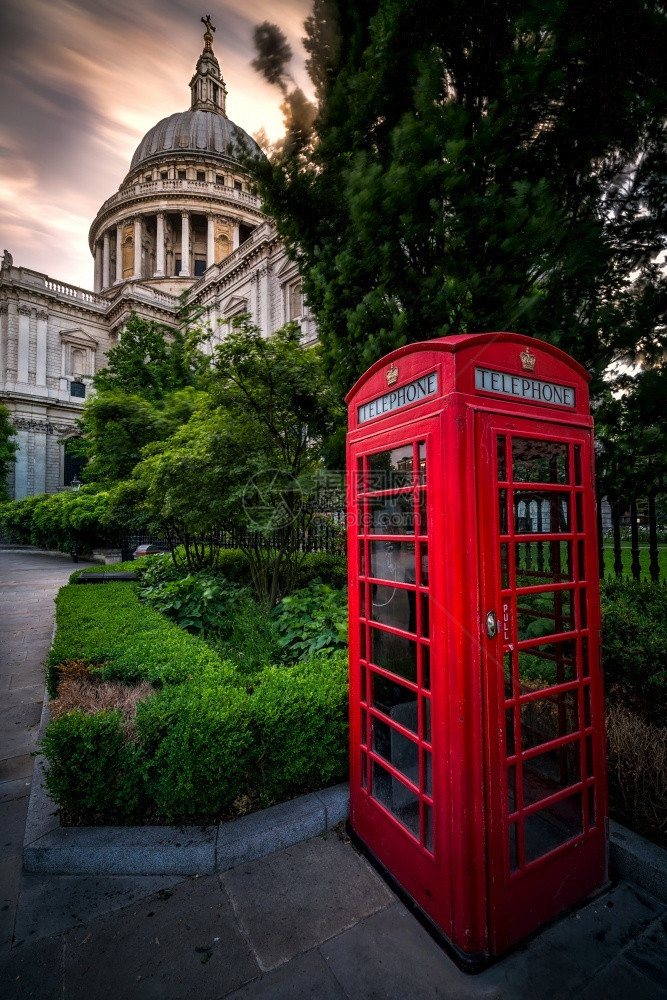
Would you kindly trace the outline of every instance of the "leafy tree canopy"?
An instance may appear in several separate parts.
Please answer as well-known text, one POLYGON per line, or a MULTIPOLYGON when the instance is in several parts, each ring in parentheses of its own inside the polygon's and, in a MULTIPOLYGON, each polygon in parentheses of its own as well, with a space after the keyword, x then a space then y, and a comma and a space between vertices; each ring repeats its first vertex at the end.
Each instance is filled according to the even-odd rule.
POLYGON ((151 402, 162 400, 168 393, 195 384, 195 373, 185 354, 183 334, 179 331, 142 319, 133 313, 121 334, 119 343, 107 352, 107 365, 94 376, 94 385, 97 392, 120 391, 137 395, 151 402))
POLYGON ((143 447, 143 460, 134 468, 147 517, 184 542, 189 562, 195 563, 202 538, 208 538, 211 552, 221 531, 241 531, 239 543, 247 553, 258 594, 273 604, 278 598, 278 581, 287 566, 296 569, 307 512, 304 504, 318 466, 322 440, 340 420, 341 406, 323 370, 318 349, 301 347, 297 325, 291 324, 267 338, 243 316, 223 343, 214 348, 210 365, 201 374, 202 391, 192 417, 167 438, 143 447))
POLYGON ((94 376, 94 393, 87 399, 80 427, 82 435, 78 442, 69 441, 70 452, 79 454, 88 461, 82 475, 86 481, 108 484, 127 478, 141 457, 142 448, 150 442, 166 438, 190 417, 197 403, 198 392, 196 388, 198 361, 195 353, 185 348, 185 338, 182 333, 145 320, 133 314, 121 335, 120 342, 107 353, 107 366, 94 376))
POLYGON ((263 25, 256 64, 282 91, 288 133, 273 162, 256 165, 260 193, 294 259, 300 261, 309 302, 316 315, 328 365, 338 386, 346 390, 369 364, 396 346, 431 337, 484 330, 514 330, 555 343, 593 371, 596 393, 611 358, 661 354, 665 347, 665 274, 655 261, 665 246, 666 167, 667 19, 664 4, 650 0, 501 0, 492 4, 475 0, 315 0, 304 39, 317 101, 309 116, 291 83, 280 28, 263 25))

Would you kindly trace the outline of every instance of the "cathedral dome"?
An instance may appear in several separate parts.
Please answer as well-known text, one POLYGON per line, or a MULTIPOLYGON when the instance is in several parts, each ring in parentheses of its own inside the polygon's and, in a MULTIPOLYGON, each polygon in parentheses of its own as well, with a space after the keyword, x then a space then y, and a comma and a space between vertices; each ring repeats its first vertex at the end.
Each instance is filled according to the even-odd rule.
POLYGON ((130 174, 139 168, 169 158, 169 154, 180 157, 195 154, 236 162, 244 155, 260 157, 264 155, 256 142, 240 127, 218 112, 192 108, 172 115, 154 125, 140 142, 131 161, 130 174))

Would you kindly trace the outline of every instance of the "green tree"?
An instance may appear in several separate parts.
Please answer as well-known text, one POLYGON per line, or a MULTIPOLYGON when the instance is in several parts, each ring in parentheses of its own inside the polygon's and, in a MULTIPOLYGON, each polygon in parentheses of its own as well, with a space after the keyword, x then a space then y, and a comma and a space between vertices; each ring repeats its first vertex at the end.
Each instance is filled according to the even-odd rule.
POLYGON ((141 318, 133 313, 122 332, 118 344, 107 352, 107 365, 94 376, 94 387, 97 392, 118 391, 139 396, 152 402, 162 400, 167 394, 195 383, 195 373, 186 356, 183 332, 141 318))
POLYGON ((293 258, 301 264, 308 301, 316 314, 327 363, 338 386, 347 389, 367 366, 392 348, 429 337, 487 330, 517 330, 555 343, 593 371, 595 392, 612 357, 630 357, 665 348, 665 277, 655 260, 665 245, 666 166, 667 22, 664 5, 644 0, 605 0, 583 5, 577 0, 377 0, 361 5, 351 0, 315 0, 304 38, 317 99, 314 127, 309 130, 300 95, 290 88, 286 61, 279 67, 281 31, 263 26, 257 66, 282 88, 287 134, 277 158, 255 166, 260 193, 293 258))
POLYGON ((152 441, 166 439, 180 424, 187 422, 197 403, 196 372, 199 362, 194 351, 185 349, 185 339, 182 333, 142 319, 133 314, 121 336, 120 342, 107 353, 107 365, 94 376, 94 392, 86 402, 80 427, 82 434, 77 445, 70 441, 70 450, 78 447, 79 453, 88 460, 82 476, 87 481, 102 484, 111 484, 127 478, 141 457, 142 448, 152 441))
POLYGON ((9 474, 11 465, 14 463, 18 444, 13 440, 16 432, 10 418, 10 411, 4 406, 0 405, 0 502, 8 499, 7 478, 9 474))
POLYGON ((214 348, 212 361, 201 377, 204 391, 192 418, 165 440, 148 446, 134 473, 145 491, 145 508, 149 516, 184 544, 188 563, 192 569, 215 557, 216 542, 222 532, 232 533, 247 555, 258 595, 273 605, 278 600, 280 579, 292 579, 298 567, 303 534, 308 524, 307 501, 319 463, 322 441, 340 419, 340 402, 324 372, 318 349, 301 346, 298 329, 294 323, 265 338, 244 316, 223 343, 214 348))

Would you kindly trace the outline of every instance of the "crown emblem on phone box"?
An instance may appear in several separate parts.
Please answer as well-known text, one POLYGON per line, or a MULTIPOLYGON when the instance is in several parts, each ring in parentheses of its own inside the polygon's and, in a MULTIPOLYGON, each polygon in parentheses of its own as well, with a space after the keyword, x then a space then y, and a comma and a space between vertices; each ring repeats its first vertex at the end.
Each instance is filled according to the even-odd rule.
POLYGON ((388 369, 386 373, 386 379, 388 386, 393 386, 398 379, 399 373, 398 367, 393 363, 388 369))
POLYGON ((524 370, 533 371, 535 367, 536 361, 535 355, 531 354, 530 350, 527 346, 526 350, 520 353, 520 359, 524 370))

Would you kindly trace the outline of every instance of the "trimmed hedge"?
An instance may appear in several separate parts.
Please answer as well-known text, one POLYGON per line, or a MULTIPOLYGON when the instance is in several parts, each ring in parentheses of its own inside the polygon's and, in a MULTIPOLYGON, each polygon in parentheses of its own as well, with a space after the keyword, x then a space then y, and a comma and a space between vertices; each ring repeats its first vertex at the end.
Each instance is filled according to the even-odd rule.
POLYGON ((157 685, 177 684, 206 672, 222 673, 230 683, 237 677, 233 668, 222 660, 204 641, 185 632, 158 612, 139 603, 136 584, 111 582, 100 585, 70 585, 61 589, 56 599, 57 630, 52 650, 49 654, 47 677, 49 692, 54 697, 57 685, 57 665, 70 660, 82 660, 99 666, 95 674, 104 679, 135 683, 144 680, 157 685))
POLYGON ((347 653, 316 657, 291 667, 267 667, 249 682, 247 676, 216 655, 203 641, 185 632, 139 600, 135 584, 111 583, 100 586, 69 585, 61 590, 57 600, 58 632, 49 658, 50 688, 54 694, 59 678, 58 664, 79 659, 93 664, 92 676, 129 683, 147 679, 157 686, 154 694, 137 705, 136 719, 124 723, 119 712, 68 712, 50 723, 41 746, 49 764, 45 783, 60 806, 75 820, 127 823, 140 819, 199 822, 214 821, 345 779, 347 771, 347 653))

